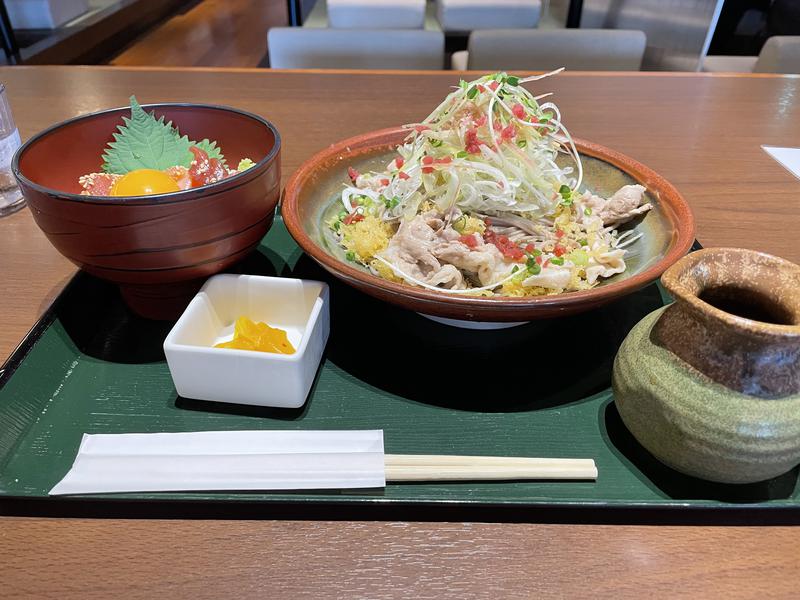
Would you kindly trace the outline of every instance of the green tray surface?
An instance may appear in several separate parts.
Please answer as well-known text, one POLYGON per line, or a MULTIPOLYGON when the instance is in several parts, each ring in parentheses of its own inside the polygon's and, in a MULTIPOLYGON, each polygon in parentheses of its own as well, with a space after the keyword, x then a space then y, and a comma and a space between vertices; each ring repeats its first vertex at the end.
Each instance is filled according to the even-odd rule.
POLYGON ((302 409, 274 409, 205 402, 177 397, 163 354, 161 343, 172 324, 138 319, 125 308, 115 287, 79 273, 0 373, 0 499, 42 499, 71 466, 83 433, 163 432, 260 429, 383 429, 386 453, 459 454, 594 458, 600 474, 596 482, 486 482, 389 484, 382 490, 259 493, 140 493, 77 497, 145 500, 237 502, 247 503, 428 505, 439 504, 534 507, 795 508, 800 504, 798 469, 768 482, 738 486, 715 484, 685 476, 659 463, 633 439, 619 419, 609 387, 612 360, 622 339, 638 320, 665 302, 661 289, 655 284, 620 301, 578 316, 541 321, 501 331, 470 331, 437 324, 421 316, 374 300, 335 280, 300 251, 278 218, 259 249, 231 272, 320 279, 331 284, 331 336, 308 401, 302 409))

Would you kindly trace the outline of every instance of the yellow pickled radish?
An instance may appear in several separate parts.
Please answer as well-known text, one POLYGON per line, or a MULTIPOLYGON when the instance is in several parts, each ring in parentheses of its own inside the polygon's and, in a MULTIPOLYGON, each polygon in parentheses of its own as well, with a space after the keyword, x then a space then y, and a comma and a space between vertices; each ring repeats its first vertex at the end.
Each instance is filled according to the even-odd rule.
POLYGON ((236 320, 233 339, 227 342, 216 344, 215 348, 239 349, 284 354, 294 354, 295 350, 288 338, 286 331, 278 328, 274 328, 263 322, 255 322, 243 315, 236 320))

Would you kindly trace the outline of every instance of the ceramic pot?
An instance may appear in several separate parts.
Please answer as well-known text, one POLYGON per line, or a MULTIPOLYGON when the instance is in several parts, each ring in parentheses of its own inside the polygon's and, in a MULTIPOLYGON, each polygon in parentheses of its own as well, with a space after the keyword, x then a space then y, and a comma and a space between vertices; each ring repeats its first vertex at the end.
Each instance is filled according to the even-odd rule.
POLYGON ((770 255, 744 249, 718 248, 695 251, 668 269, 661 280, 676 302, 651 314, 634 327, 621 346, 614 363, 613 382, 615 402, 623 422, 640 443, 662 462, 687 474, 716 482, 747 483, 779 476, 800 463, 800 266, 770 255))

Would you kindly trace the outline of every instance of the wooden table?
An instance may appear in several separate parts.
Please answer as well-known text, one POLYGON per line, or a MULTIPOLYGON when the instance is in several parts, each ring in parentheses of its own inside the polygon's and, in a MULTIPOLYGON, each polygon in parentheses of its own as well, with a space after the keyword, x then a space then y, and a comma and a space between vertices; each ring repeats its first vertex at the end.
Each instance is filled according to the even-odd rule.
MULTIPOLYGON (((653 593, 690 597, 796 597, 800 584, 800 529, 789 527, 744 527, 289 521, 122 520, 3 517, 0 521, 0 577, 4 597, 83 597, 148 596, 157 591, 176 597, 257 595, 271 597, 320 596, 331 597, 528 597, 532 596, 637 598, 653 593)), ((800 183, 762 151, 759 144, 800 145, 800 78, 756 75, 730 76, 659 74, 567 74, 537 85, 536 90, 553 90, 572 133, 630 154, 669 178, 684 194, 696 213, 699 239, 706 246, 736 245, 763 250, 800 262, 800 183)), ((45 67, 0 68, 23 138, 63 118, 124 103, 132 92, 142 101, 202 101, 229 104, 262 114, 273 121, 282 132, 284 180, 309 154, 336 140, 360 132, 416 120, 425 115, 460 77, 449 73, 345 73, 45 67)), ((0 221, 0 271, 4 280, 0 321, 0 354, 7 355, 75 271, 50 247, 26 210, 0 221)))

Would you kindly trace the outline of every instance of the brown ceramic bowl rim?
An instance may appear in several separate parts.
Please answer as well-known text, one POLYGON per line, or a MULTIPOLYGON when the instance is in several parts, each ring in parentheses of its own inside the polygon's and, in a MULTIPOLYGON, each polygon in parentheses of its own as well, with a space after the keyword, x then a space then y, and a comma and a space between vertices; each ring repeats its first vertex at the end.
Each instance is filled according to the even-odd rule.
POLYGON ((121 111, 130 110, 129 106, 106 109, 73 117, 50 126, 29 138, 14 154, 11 167, 13 175, 26 186, 41 193, 56 197, 60 200, 87 203, 116 204, 120 205, 133 204, 138 206, 181 202, 225 192, 247 184, 276 158, 281 148, 281 137, 276 127, 268 120, 253 113, 225 105, 197 103, 168 102, 170 103, 153 103, 142 105, 143 109, 157 110, 167 108, 195 108, 217 110, 241 115, 259 123, 271 131, 275 139, 274 145, 264 158, 255 163, 251 168, 228 178, 196 188, 167 193, 138 196, 127 196, 123 197, 83 195, 52 189, 29 180, 22 172, 19 163, 22 155, 34 144, 62 127, 107 114, 121 111))
POLYGON ((705 260, 729 253, 743 255, 751 259, 757 259, 774 266, 782 266, 800 272, 800 266, 788 260, 765 252, 743 248, 727 247, 711 247, 698 250, 685 257, 667 269, 662 276, 662 282, 665 288, 680 302, 685 302, 701 315, 707 318, 712 318, 727 325, 743 329, 754 334, 771 336, 776 334, 795 337, 800 336, 800 324, 782 324, 756 320, 726 312, 703 300, 689 289, 681 280, 681 276, 705 260))
MULTIPOLYGON (((667 190, 672 198, 668 205, 674 211, 677 221, 677 237, 668 252, 655 263, 641 272, 624 280, 586 290, 551 295, 522 298, 505 296, 491 297, 456 295, 432 291, 386 280, 349 265, 328 254, 305 231, 300 220, 298 206, 300 188, 313 176, 318 164, 341 155, 351 154, 349 147, 376 138, 409 133, 405 127, 392 127, 363 134, 340 141, 322 150, 303 163, 292 176, 286 185, 281 205, 281 212, 287 229, 302 249, 323 266, 363 285, 384 290, 423 302, 442 303, 465 309, 492 308, 508 311, 538 307, 558 308, 621 297, 657 279, 665 270, 688 252, 694 242, 695 221, 688 204, 674 186, 650 168, 622 154, 597 144, 579 139, 573 140, 580 153, 606 161, 638 180, 643 174, 650 183, 657 183, 658 189, 667 190), (638 172, 638 177, 632 171, 638 172)), ((370 147, 359 148, 358 153, 365 153, 381 147, 392 148, 398 144, 390 142, 370 147)))

